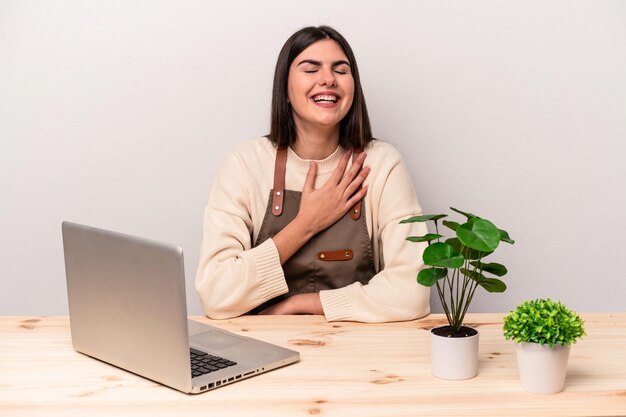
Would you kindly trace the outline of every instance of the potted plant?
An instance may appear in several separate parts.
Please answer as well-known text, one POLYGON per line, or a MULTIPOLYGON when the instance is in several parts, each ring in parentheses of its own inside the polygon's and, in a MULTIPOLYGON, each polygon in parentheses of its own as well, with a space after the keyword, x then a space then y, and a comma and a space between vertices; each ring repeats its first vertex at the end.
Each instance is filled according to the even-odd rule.
POLYGON ((571 345, 584 335, 584 321, 574 312, 568 309, 561 302, 554 302, 549 299, 538 299, 524 302, 504 318, 504 335, 507 340, 512 339, 516 342, 516 351, 521 385, 524 390, 534 393, 551 394, 563 391, 571 345))
POLYGON ((422 257, 426 267, 418 272, 417 283, 430 287, 436 285, 438 295, 449 324, 431 330, 431 371, 434 376, 451 380, 467 379, 476 376, 478 368, 478 331, 462 324, 477 287, 481 287, 489 292, 502 292, 506 290, 506 284, 499 279, 507 273, 506 266, 493 262, 486 263, 482 260, 492 254, 502 241, 510 244, 514 243, 506 231, 499 229, 490 221, 451 207, 451 210, 464 216, 465 223, 444 220, 442 224, 455 232, 455 236, 442 241, 443 235, 439 234, 439 220, 448 216, 444 214, 424 215, 404 219, 401 223, 408 223, 433 221, 436 233, 429 233, 423 236, 410 236, 405 239, 414 242, 427 242, 428 246, 424 251, 422 257))

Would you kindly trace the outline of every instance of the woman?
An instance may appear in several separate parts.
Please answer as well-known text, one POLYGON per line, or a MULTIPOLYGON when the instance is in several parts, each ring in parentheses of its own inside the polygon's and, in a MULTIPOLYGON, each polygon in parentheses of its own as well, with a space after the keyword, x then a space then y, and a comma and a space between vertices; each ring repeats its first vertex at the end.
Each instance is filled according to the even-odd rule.
POLYGON ((228 318, 247 313, 274 314, 325 314, 327 321, 342 320, 373 322, 408 320, 429 314, 429 289, 416 283, 423 247, 407 242, 404 237, 426 233, 424 224, 400 225, 398 221, 421 212, 408 172, 398 152, 391 146, 372 138, 366 107, 355 58, 346 40, 331 27, 321 26, 301 29, 289 38, 279 54, 274 79, 270 135, 241 144, 225 157, 217 170, 204 216, 204 232, 196 284, 206 314, 213 318, 228 318))

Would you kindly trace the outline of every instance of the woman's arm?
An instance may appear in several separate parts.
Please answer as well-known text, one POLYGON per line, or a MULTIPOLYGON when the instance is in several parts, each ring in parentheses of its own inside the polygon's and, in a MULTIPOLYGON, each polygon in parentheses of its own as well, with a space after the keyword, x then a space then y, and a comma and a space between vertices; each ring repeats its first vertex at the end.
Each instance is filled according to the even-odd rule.
POLYGON ((264 310, 259 314, 272 315, 278 315, 311 314, 320 315, 324 314, 320 298, 319 293, 304 293, 300 294, 297 294, 286 299, 264 310))
MULTIPOLYGON (((288 292, 287 286, 277 250, 273 240, 269 239, 253 249, 252 237, 254 228, 252 216, 252 193, 254 179, 244 161, 244 156, 236 152, 231 152, 221 161, 215 173, 203 219, 203 236, 200 251, 200 256, 195 285, 205 312, 211 318, 223 319, 238 316, 247 312, 268 300, 288 292)), ((261 158, 253 152, 249 160, 256 160, 261 158)), ((245 147, 246 154, 251 152, 245 147)))
MULTIPOLYGON (((216 171, 204 217, 204 230, 196 281, 196 285, 205 313, 212 318, 229 318, 244 314, 262 303, 287 292, 288 288, 281 265, 314 235, 336 221, 341 216, 359 199, 367 193, 366 187, 355 193, 355 191, 367 176, 369 169, 361 169, 365 155, 360 156, 349 170, 345 171, 350 155, 346 152, 337 168, 326 183, 317 190, 313 186, 317 173, 315 162, 311 164, 302 196, 299 214, 291 223, 275 236, 256 247, 252 247, 252 232, 254 228, 251 212, 250 189, 256 186, 254 177, 246 174, 245 165, 237 154, 227 155, 216 171)), ((265 313, 288 311, 293 314, 302 313, 320 313, 319 298, 316 293, 314 297, 291 297, 287 303, 265 313)))
POLYGON ((407 236, 424 235, 427 231, 424 223, 398 224, 401 220, 421 213, 421 209, 415 193, 410 175, 398 152, 389 145, 379 144, 385 148, 381 153, 370 151, 372 174, 369 179, 370 189, 368 207, 373 218, 373 239, 378 241, 377 252, 382 270, 373 277, 367 285, 356 283, 340 289, 321 291, 320 296, 326 318, 330 321, 345 320, 368 322, 382 322, 411 320, 428 314, 430 310, 429 303, 430 289, 416 283, 416 276, 423 264, 421 256, 426 244, 417 244, 404 240, 407 236))

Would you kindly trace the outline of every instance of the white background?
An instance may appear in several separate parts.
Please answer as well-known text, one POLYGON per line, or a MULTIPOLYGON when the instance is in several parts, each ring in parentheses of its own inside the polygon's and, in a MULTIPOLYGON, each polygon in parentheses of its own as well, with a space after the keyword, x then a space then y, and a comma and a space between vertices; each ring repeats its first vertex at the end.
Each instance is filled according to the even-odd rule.
POLYGON ((508 291, 502 294, 478 293, 471 311, 507 311, 526 298, 553 297, 580 311, 623 311, 625 306, 626 124, 626 1, 270 1, 0 1, 0 314, 68 314, 60 226, 64 219, 178 244, 185 250, 189 313, 202 314, 193 284, 201 235, 202 214, 214 168, 221 157, 236 143, 267 134, 273 70, 280 47, 291 34, 302 26, 328 24, 339 30, 353 46, 359 64, 374 135, 399 147, 412 173, 424 212, 439 212, 451 205, 491 219, 517 241, 514 246, 505 245, 493 258, 509 266, 508 291))

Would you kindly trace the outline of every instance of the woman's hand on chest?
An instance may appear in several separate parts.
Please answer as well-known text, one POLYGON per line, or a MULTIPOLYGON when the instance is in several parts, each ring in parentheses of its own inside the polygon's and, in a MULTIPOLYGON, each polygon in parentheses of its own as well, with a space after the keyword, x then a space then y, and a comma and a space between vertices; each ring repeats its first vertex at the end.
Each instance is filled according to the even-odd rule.
POLYGON ((302 192, 298 214, 291 222, 272 238, 277 248, 281 264, 285 262, 315 235, 338 221, 355 203, 364 198, 368 191, 368 187, 359 188, 367 177, 370 171, 369 167, 362 167, 366 156, 363 152, 355 159, 351 167, 345 171, 352 152, 346 152, 328 180, 319 189, 314 187, 317 174, 317 166, 315 162, 311 163, 302 192))
POLYGON ((346 152, 328 180, 319 189, 314 187, 317 174, 317 164, 311 161, 306 180, 303 188, 299 210, 295 220, 309 229, 308 232, 314 235, 325 229, 340 219, 355 203, 364 198, 367 193, 367 186, 360 188, 370 171, 369 167, 363 165, 366 157, 365 152, 358 154, 349 170, 345 171, 352 152, 346 152))

